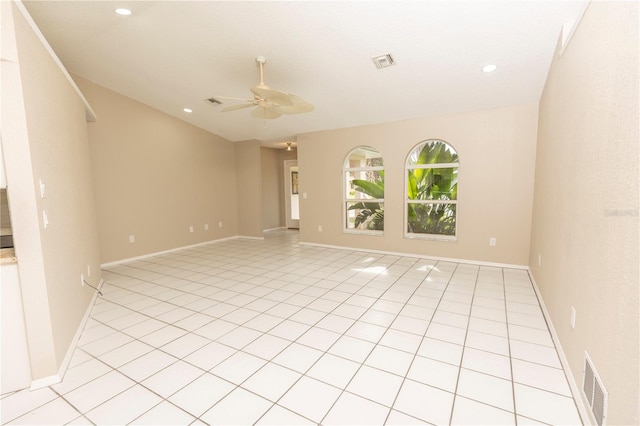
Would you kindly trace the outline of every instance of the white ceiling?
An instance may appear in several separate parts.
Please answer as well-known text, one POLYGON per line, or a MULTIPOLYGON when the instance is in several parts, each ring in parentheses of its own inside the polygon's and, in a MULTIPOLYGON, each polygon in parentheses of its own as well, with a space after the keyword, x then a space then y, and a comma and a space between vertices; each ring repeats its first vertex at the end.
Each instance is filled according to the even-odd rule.
POLYGON ((535 102, 539 99, 562 25, 575 19, 585 7, 585 1, 248 1, 28 1, 23 4, 69 71, 233 141, 257 139, 269 144, 290 140, 300 133, 535 102), (251 117, 249 109, 221 113, 221 109, 237 102, 231 101, 213 107, 203 100, 213 96, 252 97, 249 88, 259 83, 259 74, 255 56, 266 56, 265 82, 273 88, 296 94, 316 106, 314 112, 268 120, 251 117), (398 65, 377 70, 370 58, 391 52, 398 65), (126 18, 113 13, 116 7, 128 7, 134 13, 126 18), (490 62, 500 66, 490 75, 480 69, 490 62), (187 106, 193 113, 182 112, 187 106))

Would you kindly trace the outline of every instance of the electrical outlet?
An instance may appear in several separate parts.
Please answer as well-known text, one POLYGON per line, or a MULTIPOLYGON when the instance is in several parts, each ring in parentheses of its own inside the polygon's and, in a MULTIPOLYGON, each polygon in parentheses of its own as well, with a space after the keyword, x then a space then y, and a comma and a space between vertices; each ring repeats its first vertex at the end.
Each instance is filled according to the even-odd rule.
POLYGON ((570 324, 573 330, 574 328, 575 330, 576 315, 576 311, 574 307, 572 305, 571 309, 570 318, 570 324))
POLYGON ((49 225, 48 217, 47 212, 43 210, 42 214, 43 216, 43 225, 44 229, 47 229, 49 225))
POLYGON ((323 228, 322 225, 318 225, 318 232, 323 232, 323 228))
POLYGON ((194 227, 192 226, 189 227, 189 232, 193 233, 194 231, 194 227))
POLYGON ((82 272, 81 274, 81 286, 84 286, 85 284, 84 274, 82 272))
POLYGON ((489 240, 489 245, 492 246, 496 246, 496 239, 495 237, 491 237, 489 240))
POLYGON ((204 230, 208 230, 209 229, 209 225, 208 224, 204 224, 204 230))
POLYGON ((134 243, 135 241, 135 235, 131 234, 130 236, 129 234, 129 243, 134 243))
POLYGON ((221 228, 223 227, 223 222, 221 221, 218 222, 218 227, 221 228))

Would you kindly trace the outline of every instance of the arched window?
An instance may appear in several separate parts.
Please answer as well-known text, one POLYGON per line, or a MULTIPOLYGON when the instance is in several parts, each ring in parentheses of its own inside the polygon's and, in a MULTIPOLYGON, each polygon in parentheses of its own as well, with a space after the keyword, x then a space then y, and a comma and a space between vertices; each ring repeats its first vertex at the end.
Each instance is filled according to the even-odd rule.
POLYGON ((384 168, 382 156, 373 148, 362 146, 351 151, 347 156, 344 163, 343 176, 344 200, 343 204, 344 216, 344 228, 345 232, 380 234, 384 231, 384 168))
POLYGON ((432 139, 424 141, 411 150, 406 160, 406 174, 405 233, 405 237, 420 237, 449 240, 456 240, 458 177, 459 160, 456 150, 446 142, 432 139))

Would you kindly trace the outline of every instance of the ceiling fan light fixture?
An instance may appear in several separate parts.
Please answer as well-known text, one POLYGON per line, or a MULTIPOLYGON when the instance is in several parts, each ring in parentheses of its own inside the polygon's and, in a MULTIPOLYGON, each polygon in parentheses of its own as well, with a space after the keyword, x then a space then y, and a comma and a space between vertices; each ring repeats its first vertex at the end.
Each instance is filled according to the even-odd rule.
POLYGON ((287 144, 287 146, 286 150, 288 151, 292 151, 292 143, 290 142, 285 143, 287 144))

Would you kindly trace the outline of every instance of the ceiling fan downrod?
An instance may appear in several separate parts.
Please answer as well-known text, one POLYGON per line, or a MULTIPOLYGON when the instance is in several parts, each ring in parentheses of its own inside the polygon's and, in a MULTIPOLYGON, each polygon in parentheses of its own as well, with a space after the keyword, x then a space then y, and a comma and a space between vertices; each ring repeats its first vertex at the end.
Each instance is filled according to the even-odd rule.
POLYGON ((260 81, 258 85, 258 87, 266 87, 263 76, 263 67, 266 62, 266 58, 263 56, 257 56, 255 61, 259 64, 260 74, 260 81))

